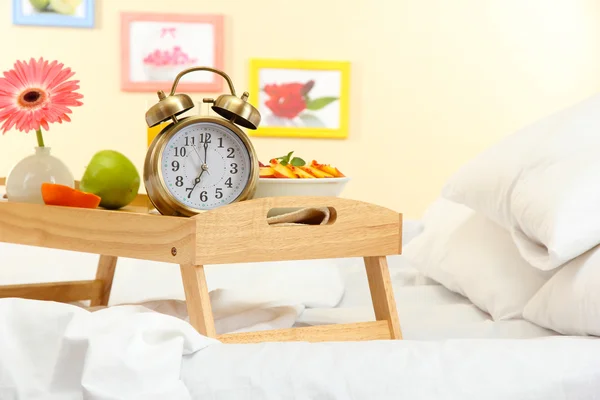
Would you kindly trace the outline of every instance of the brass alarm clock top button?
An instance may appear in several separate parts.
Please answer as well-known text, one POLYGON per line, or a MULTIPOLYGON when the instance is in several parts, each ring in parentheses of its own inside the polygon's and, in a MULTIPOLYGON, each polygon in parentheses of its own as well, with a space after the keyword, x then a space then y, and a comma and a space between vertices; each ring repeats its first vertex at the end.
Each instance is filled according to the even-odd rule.
POLYGON ((218 97, 214 102, 212 108, 216 113, 236 124, 249 129, 257 129, 261 120, 261 116, 257 109, 246 101, 249 95, 248 92, 244 92, 240 99, 234 95, 225 94, 218 97))
POLYGON ((157 104, 153 105, 146 113, 146 123, 150 128, 175 117, 193 108, 194 104, 191 98, 185 94, 176 94, 168 96, 165 96, 164 92, 159 91, 158 96, 160 100, 157 104))

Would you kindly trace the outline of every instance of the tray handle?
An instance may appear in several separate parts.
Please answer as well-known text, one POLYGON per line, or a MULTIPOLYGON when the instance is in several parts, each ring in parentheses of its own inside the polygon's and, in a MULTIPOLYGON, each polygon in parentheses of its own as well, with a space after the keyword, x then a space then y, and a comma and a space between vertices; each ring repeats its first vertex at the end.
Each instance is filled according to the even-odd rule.
POLYGON ((198 241, 196 251, 198 264, 213 264, 242 262, 365 256, 381 256, 401 253, 402 215, 388 208, 365 202, 335 197, 302 197, 273 197, 248 200, 222 207, 194 216, 198 241), (267 216, 270 210, 275 209, 321 208, 326 207, 335 210, 334 222, 323 225, 310 225, 280 226, 267 224, 267 216))

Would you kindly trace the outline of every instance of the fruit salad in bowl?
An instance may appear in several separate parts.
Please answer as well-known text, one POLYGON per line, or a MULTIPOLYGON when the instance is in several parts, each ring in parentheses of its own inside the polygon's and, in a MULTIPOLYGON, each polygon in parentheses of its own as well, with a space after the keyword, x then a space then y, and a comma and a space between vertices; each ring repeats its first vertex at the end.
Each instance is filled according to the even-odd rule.
POLYGON ((267 164, 260 163, 259 179, 254 198, 289 196, 323 196, 336 197, 340 195, 350 179, 343 174, 339 169, 329 164, 323 164, 313 160, 309 163, 298 157, 292 157, 293 151, 285 156, 274 158, 267 164))

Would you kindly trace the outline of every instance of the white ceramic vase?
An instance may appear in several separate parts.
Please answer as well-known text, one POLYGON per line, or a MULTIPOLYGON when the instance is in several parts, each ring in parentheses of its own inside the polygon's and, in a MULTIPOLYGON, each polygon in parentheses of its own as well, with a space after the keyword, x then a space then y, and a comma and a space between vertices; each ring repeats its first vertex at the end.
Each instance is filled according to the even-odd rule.
POLYGON ((35 153, 24 158, 15 165, 7 176, 6 185, 6 192, 8 201, 31 203, 44 204, 41 192, 41 184, 47 182, 65 185, 74 188, 74 178, 68 167, 59 159, 53 156, 49 147, 35 147, 35 153))

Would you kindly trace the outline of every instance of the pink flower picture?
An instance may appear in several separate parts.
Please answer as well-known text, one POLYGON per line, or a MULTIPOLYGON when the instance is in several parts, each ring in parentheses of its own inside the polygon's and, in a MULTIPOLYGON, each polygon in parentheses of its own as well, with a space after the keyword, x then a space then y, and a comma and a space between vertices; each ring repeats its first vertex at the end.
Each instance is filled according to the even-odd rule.
MULTIPOLYGON (((122 88, 128 91, 147 91, 168 90, 178 74, 185 69, 197 66, 206 66, 221 69, 222 62, 221 45, 221 18, 217 16, 135 14, 124 13, 122 18, 124 61, 122 72, 122 88)), ((207 91, 222 87, 222 83, 215 74, 203 71, 185 75, 178 90, 187 91, 207 91)))

